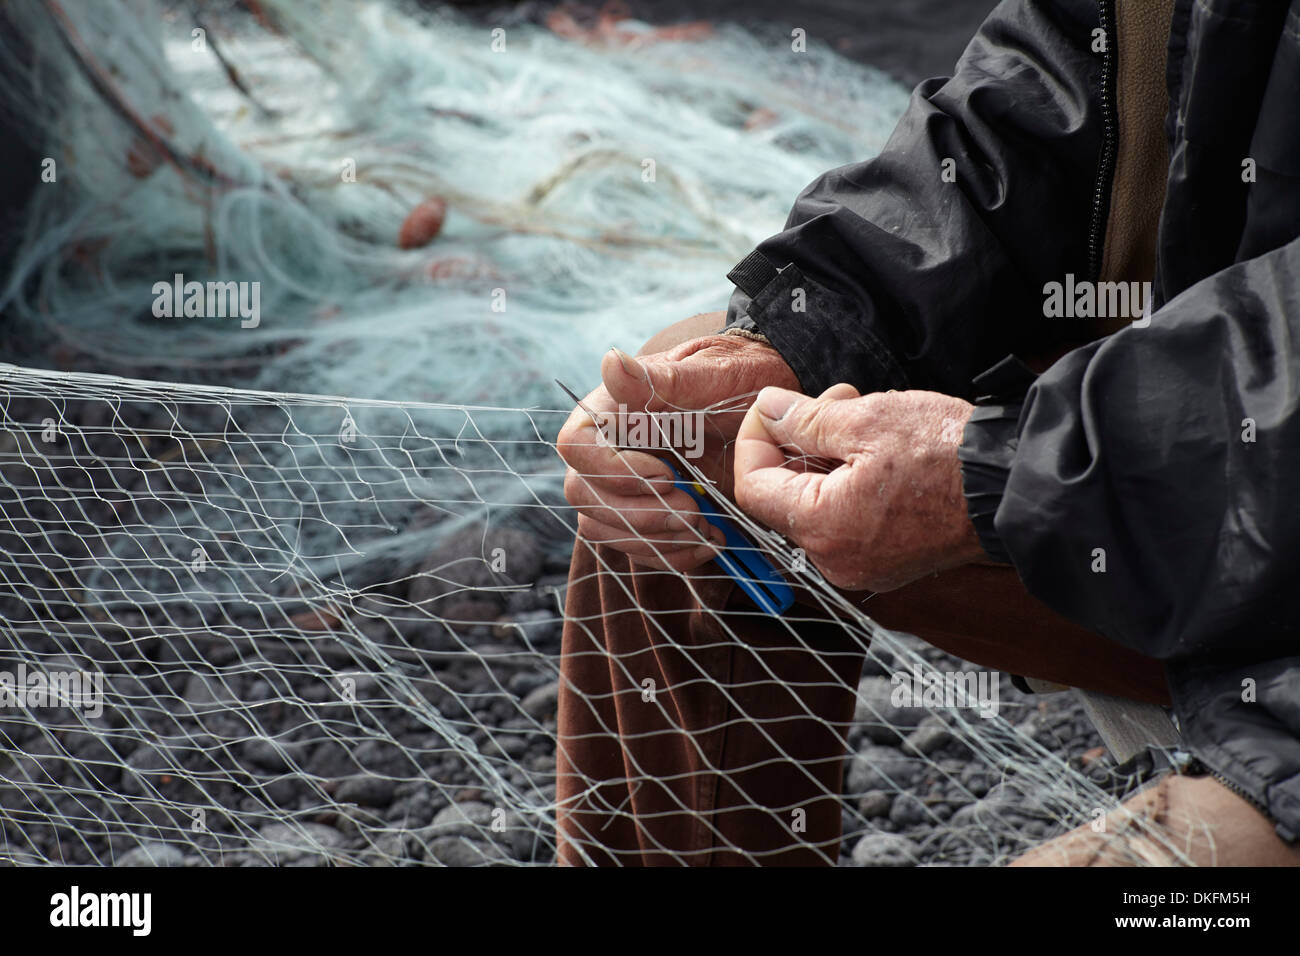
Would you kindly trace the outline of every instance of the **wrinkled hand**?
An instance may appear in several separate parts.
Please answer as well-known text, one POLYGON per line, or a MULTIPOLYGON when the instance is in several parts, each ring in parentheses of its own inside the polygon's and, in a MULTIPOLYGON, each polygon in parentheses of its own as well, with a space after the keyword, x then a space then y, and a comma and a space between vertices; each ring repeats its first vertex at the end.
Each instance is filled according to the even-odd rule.
MULTIPOLYGON (((618 450, 605 443, 599 431, 582 409, 575 409, 559 433, 556 447, 566 464, 565 497, 579 512, 579 533, 589 540, 602 542, 627 554, 635 563, 661 569, 692 570, 717 556, 714 545, 723 543, 723 534, 703 519, 693 498, 674 487, 666 463, 651 452, 618 450)), ((799 387, 793 372, 773 348, 745 338, 715 335, 689 341, 669 350, 635 359, 614 349, 602 359, 602 385, 584 398, 584 404, 599 416, 617 416, 620 404, 630 411, 704 411, 701 456, 690 461, 723 490, 730 489, 732 446, 746 410, 763 386, 799 387)))
POLYGON ((796 543, 831 584, 846 590, 890 591, 928 574, 977 560, 984 554, 968 515, 956 452, 973 405, 951 396, 919 390, 859 395, 851 385, 835 385, 816 399, 779 388, 763 389, 738 432, 734 470, 736 500, 743 510, 796 543))

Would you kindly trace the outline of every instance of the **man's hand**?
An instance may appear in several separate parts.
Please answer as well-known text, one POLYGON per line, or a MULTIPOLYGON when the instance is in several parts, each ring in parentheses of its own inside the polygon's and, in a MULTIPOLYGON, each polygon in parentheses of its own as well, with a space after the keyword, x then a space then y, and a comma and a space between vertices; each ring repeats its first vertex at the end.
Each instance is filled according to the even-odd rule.
MULTIPOLYGON (((649 452, 618 450, 605 443, 599 431, 582 409, 575 409, 557 437, 557 450, 569 466, 565 482, 565 497, 579 512, 579 532, 589 540, 602 542, 627 554, 636 563, 661 569, 690 570, 711 560, 724 536, 702 518, 692 497, 673 487, 669 471, 662 460, 649 452)), ((702 456, 691 461, 726 492, 731 483, 730 459, 736 433, 755 395, 765 386, 799 387, 793 372, 773 348, 741 337, 713 335, 686 342, 671 349, 637 359, 613 349, 602 359, 602 385, 585 397, 584 404, 599 416, 615 416, 622 409, 631 412, 703 412, 702 456)))
POLYGON ((928 574, 977 560, 984 554, 967 511, 956 452, 973 406, 959 399, 929 391, 894 391, 860 396, 852 386, 840 384, 815 399, 779 388, 763 389, 738 432, 735 466, 735 499, 746 512, 796 543, 831 584, 846 590, 890 591, 928 574))

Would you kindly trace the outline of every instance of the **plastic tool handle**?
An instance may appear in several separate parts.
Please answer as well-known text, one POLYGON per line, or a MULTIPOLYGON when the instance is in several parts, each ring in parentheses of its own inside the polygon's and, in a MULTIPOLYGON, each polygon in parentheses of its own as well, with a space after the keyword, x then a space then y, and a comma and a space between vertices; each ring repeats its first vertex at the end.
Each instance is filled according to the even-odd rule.
POLYGON ((715 506, 710 499, 706 488, 695 482, 684 479, 671 463, 665 462, 672 472, 675 486, 684 491, 695 500, 707 521, 722 531, 726 539, 726 547, 718 554, 717 562, 753 601, 765 612, 778 617, 794 604, 794 592, 780 572, 715 506))
MULTIPOLYGON (((752 543, 739 532, 713 504, 705 487, 693 481, 686 481, 670 462, 666 462, 673 476, 674 486, 684 491, 695 500, 707 521, 722 531, 727 545, 716 559, 719 564, 760 608, 777 617, 790 608, 794 601, 794 592, 780 573, 752 543)), ((589 409, 572 389, 556 379, 556 384, 591 420, 598 429, 603 429, 602 419, 589 409)))

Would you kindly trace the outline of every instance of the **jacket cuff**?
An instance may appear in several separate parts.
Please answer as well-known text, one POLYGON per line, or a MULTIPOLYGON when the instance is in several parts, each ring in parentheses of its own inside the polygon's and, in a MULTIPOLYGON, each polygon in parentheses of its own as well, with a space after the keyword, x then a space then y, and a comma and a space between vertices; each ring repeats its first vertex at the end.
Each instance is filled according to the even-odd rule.
POLYGON ((728 311, 727 329, 735 328, 763 334, 796 374, 803 392, 815 396, 838 382, 849 382, 862 392, 908 388, 906 374, 887 348, 868 329, 862 305, 850 297, 835 292, 805 276, 793 263, 778 269, 762 252, 754 251, 727 275, 736 286, 728 311))
POLYGON ((993 560, 1007 564, 1013 563, 995 527, 996 515, 1002 501, 1011 465, 1018 446, 1019 423, 1025 393, 1037 376, 1014 356, 1009 356, 974 380, 977 395, 976 408, 966 426, 957 454, 961 464, 963 491, 967 501, 968 512, 982 547, 993 560))
POLYGON ((734 329, 748 332, 759 333, 749 313, 750 304, 752 300, 741 289, 736 288, 730 298, 728 306, 725 325, 723 330, 724 334, 734 329))

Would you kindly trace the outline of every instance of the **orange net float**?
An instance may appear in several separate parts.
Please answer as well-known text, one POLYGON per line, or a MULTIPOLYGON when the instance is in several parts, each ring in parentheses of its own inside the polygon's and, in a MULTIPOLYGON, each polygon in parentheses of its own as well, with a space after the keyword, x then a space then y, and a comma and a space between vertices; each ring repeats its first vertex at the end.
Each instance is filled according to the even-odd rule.
POLYGON ((423 247, 433 240, 441 230, 446 216, 447 204, 445 199, 435 196, 420 203, 414 208, 401 225, 398 238, 398 246, 402 249, 411 249, 423 247))

